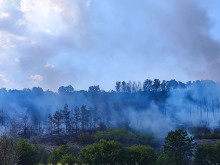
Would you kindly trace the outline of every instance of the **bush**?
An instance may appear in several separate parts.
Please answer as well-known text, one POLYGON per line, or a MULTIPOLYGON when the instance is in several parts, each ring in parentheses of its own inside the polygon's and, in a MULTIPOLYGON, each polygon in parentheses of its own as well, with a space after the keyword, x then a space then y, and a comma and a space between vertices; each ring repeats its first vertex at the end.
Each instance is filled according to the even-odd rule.
POLYGON ((110 129, 106 131, 98 131, 94 136, 94 140, 97 142, 102 139, 104 139, 108 141, 112 141, 110 140, 117 141, 122 143, 126 143, 134 141, 137 137, 136 135, 128 132, 122 129, 110 129))
POLYGON ((31 137, 30 139, 30 143, 34 145, 36 147, 38 155, 38 159, 41 164, 46 164, 48 163, 49 153, 45 148, 45 147, 42 146, 38 144, 37 138, 35 137, 31 137))
POLYGON ((65 145, 67 143, 60 137, 56 137, 54 140, 56 145, 61 146, 61 145, 65 145))
POLYGON ((176 165, 175 160, 172 156, 164 155, 166 154, 162 154, 158 157, 157 161, 157 165, 176 165))
POLYGON ((147 146, 139 145, 135 145, 127 148, 128 155, 128 159, 127 164, 130 165, 136 165, 134 164, 143 165, 154 165, 156 162, 157 155, 155 150, 152 148, 147 146))
POLYGON ((64 154, 61 158, 59 162, 60 163, 63 165, 74 165, 72 164, 76 163, 76 159, 73 155, 69 154, 64 154))
POLYGON ((19 155, 15 141, 13 138, 9 137, 6 135, 2 135, 0 138, 0 158, 1 164, 5 165, 12 164, 17 164, 18 162, 18 157, 19 155))
POLYGON ((43 147, 39 146, 37 149, 39 160, 40 163, 43 164, 47 164, 48 162, 49 156, 49 152, 43 147))
POLYGON ((117 141, 123 144, 128 145, 138 144, 145 145, 156 146, 156 141, 153 135, 152 134, 148 134, 140 135, 127 131, 123 129, 111 129, 104 131, 100 131, 96 132, 96 133, 93 137, 95 142, 97 142, 102 139, 109 141, 114 140, 112 141, 117 141))
POLYGON ((219 158, 220 152, 220 142, 219 142, 215 145, 206 144, 204 145, 199 145, 196 152, 195 157, 195 162, 194 160, 195 165, 200 165, 215 164, 219 164, 220 162, 220 156, 219 158))
POLYGON ((35 165, 39 163, 39 159, 37 151, 37 149, 34 144, 29 144, 26 139, 19 139, 18 144, 17 142, 17 147, 20 155, 18 165, 35 165))
POLYGON ((68 156, 73 153, 72 149, 67 147, 68 146, 61 146, 56 150, 57 149, 53 149, 48 161, 48 162, 52 164, 56 164, 64 159, 63 161, 66 160, 67 154, 68 156), (65 156, 63 159, 64 154, 65 156))
POLYGON ((79 133, 78 139, 80 144, 90 144, 94 142, 92 135, 88 133, 81 133, 80 135, 79 133))
POLYGON ((82 149, 79 153, 79 159, 81 163, 93 165, 102 164, 123 164, 121 163, 125 162, 125 151, 120 143, 113 141, 100 140, 99 143, 95 143, 88 146, 82 149))

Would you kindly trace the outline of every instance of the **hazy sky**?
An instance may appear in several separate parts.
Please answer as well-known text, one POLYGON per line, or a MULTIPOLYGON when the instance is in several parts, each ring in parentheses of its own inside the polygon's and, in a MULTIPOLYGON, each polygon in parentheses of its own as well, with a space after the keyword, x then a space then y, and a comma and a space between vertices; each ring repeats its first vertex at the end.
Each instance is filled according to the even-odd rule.
POLYGON ((110 89, 114 88, 115 81, 120 80, 131 81, 143 81, 148 78, 152 79, 157 78, 164 80, 174 79, 185 81, 199 79, 211 79, 220 82, 220 0, 121 0, 0 0, 0 87, 23 89, 35 86, 40 86, 46 89, 56 90, 59 86, 71 84, 75 89, 86 89, 91 85, 100 85, 102 89, 110 89))

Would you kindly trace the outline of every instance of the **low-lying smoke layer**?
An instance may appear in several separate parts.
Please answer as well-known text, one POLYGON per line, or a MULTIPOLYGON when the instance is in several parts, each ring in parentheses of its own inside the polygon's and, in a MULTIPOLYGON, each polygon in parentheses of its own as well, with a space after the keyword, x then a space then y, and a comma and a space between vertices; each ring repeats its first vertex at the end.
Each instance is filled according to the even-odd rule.
POLYGON ((5 118, 6 123, 10 123, 10 119, 14 120, 16 118, 24 122, 24 118, 27 114, 29 126, 41 124, 46 126, 49 114, 53 115, 56 111, 63 110, 67 103, 69 111, 74 111, 76 106, 81 107, 82 105, 86 105, 86 109, 90 112, 90 116, 97 116, 97 120, 103 123, 109 127, 129 127, 137 131, 144 132, 144 131, 153 132, 156 136, 161 137, 165 136, 168 131, 181 127, 187 127, 206 126, 212 128, 219 127, 220 121, 220 88, 219 84, 212 81, 203 81, 189 82, 185 84, 174 80, 160 82, 157 78, 154 81, 146 80, 141 87, 140 83, 132 82, 117 82, 114 90, 107 92, 103 90, 100 90, 99 86, 91 86, 88 91, 75 91, 72 86, 60 87, 57 93, 49 91, 44 91, 40 88, 27 89, 21 90, 12 90, 0 89, 0 109, 2 109, 0 116, 5 118))

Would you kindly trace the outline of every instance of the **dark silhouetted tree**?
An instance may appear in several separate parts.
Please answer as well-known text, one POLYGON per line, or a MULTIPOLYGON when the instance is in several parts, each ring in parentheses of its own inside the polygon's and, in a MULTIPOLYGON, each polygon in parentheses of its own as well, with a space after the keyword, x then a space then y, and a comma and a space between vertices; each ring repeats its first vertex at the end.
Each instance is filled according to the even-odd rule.
POLYGON ((60 111, 56 111, 54 115, 53 116, 53 123, 57 132, 58 136, 60 133, 61 128, 60 127, 62 123, 62 119, 63 117, 61 112, 60 111))
POLYGON ((82 105, 81 108, 81 125, 82 131, 85 131, 85 128, 88 128, 89 120, 89 112, 86 108, 86 105, 82 105))
POLYGON ((81 120, 80 111, 79 107, 76 106, 74 110, 73 116, 73 120, 75 127, 76 138, 78 139, 78 134, 80 122, 81 120))
POLYGON ((70 134, 70 110, 69 112, 68 107, 67 103, 64 107, 64 109, 60 112, 62 112, 63 120, 64 125, 65 123, 66 133, 66 134, 70 134))
POLYGON ((193 137, 188 137, 188 136, 187 132, 180 129, 175 131, 170 131, 165 139, 164 146, 163 150, 164 154, 172 158, 174 158, 176 164, 181 165, 188 165, 192 159, 193 156, 196 148, 196 144, 193 137))
POLYGON ((48 116, 47 122, 48 124, 48 130, 50 134, 51 136, 53 132, 53 118, 50 113, 48 116))
POLYGON ((59 87, 58 92, 58 93, 63 95, 68 94, 70 94, 74 92, 74 88, 70 85, 65 87, 63 86, 59 87))
POLYGON ((144 82, 143 87, 143 89, 146 93, 146 91, 150 91, 152 87, 153 82, 151 81, 153 80, 146 79, 144 82))
POLYGON ((95 93, 96 93, 100 92, 100 88, 99 85, 95 85, 97 86, 90 86, 88 90, 88 92, 95 93))
POLYGON ((122 82, 118 81, 117 80, 115 88, 116 92, 120 92, 121 90, 121 83, 122 82))

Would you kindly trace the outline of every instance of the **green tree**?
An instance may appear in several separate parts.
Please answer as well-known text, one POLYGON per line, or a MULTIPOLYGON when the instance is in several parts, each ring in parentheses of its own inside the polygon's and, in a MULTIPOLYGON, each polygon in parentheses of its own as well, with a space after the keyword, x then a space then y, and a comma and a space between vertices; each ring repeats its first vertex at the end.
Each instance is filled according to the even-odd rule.
POLYGON ((37 139, 35 137, 31 137, 30 139, 30 143, 34 145, 36 148, 38 155, 38 159, 41 164, 47 164, 48 162, 47 163, 49 156, 49 152, 44 148, 46 147, 44 147, 38 143, 37 139))
POLYGON ((55 165, 56 164, 61 160, 62 156, 66 154, 70 154, 70 152, 67 146, 62 146, 64 145, 61 146, 57 149, 53 149, 48 161, 50 163, 55 165))
POLYGON ((158 157, 157 161, 157 165, 176 165, 174 157, 163 154, 162 154, 158 157))
POLYGON ((175 159, 175 163, 178 165, 182 165, 189 164, 192 158, 196 148, 196 144, 193 137, 188 137, 188 136, 187 132, 180 129, 175 131, 170 131, 165 139, 164 146, 163 150, 164 154, 175 159))
POLYGON ((130 165, 136 165, 134 164, 143 165, 152 165, 156 164, 156 160, 157 156, 156 151, 152 148, 147 146, 141 145, 135 145, 127 148, 128 155, 128 159, 127 164, 130 165))
POLYGON ((61 158, 59 162, 60 163, 63 165, 74 165, 72 164, 76 163, 76 158, 71 154, 64 154, 61 158))
POLYGON ((34 144, 29 144, 26 139, 19 139, 18 143, 17 144, 17 148, 20 155, 18 165, 35 165, 39 163, 39 159, 37 151, 37 149, 34 144))
POLYGON ((152 134, 146 133, 139 135, 141 134, 136 134, 132 132, 130 132, 124 129, 109 129, 105 131, 98 131, 94 134, 93 138, 95 142, 97 142, 102 139, 107 140, 112 140, 117 141, 123 144, 128 145, 135 144, 148 145, 153 147, 157 145, 156 140, 154 136, 152 134))
POLYGON ((198 145, 197 152, 196 150, 194 163, 195 165, 199 165, 216 164, 220 164, 220 156, 219 158, 220 152, 220 142, 218 142, 218 143, 214 145, 208 144, 202 145, 198 145))
POLYGON ((1 165, 6 165, 17 164, 18 160, 18 158, 19 154, 17 149, 16 144, 13 138, 9 137, 6 135, 2 135, 0 138, 0 161, 1 165))
POLYGON ((99 143, 95 143, 91 145, 89 145, 81 150, 80 149, 79 155, 79 159, 81 163, 93 165, 104 164, 114 165, 115 164, 123 164, 125 161, 125 151, 120 143, 114 141, 110 141, 100 140, 99 143))
POLYGON ((82 145, 86 144, 90 144, 94 142, 92 134, 91 134, 87 132, 85 133, 83 133, 79 134, 78 139, 80 144, 82 145))

